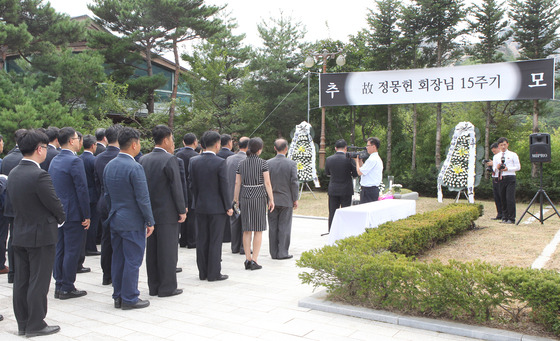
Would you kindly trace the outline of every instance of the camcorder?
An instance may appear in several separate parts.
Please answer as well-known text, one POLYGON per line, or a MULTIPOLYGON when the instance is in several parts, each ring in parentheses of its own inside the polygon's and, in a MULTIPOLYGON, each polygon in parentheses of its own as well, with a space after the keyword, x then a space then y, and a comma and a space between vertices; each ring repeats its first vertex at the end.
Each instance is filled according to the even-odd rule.
POLYGON ((369 156, 369 154, 366 147, 359 147, 351 145, 347 147, 348 151, 346 154, 346 157, 351 159, 355 159, 357 157, 363 161, 367 160, 369 156))

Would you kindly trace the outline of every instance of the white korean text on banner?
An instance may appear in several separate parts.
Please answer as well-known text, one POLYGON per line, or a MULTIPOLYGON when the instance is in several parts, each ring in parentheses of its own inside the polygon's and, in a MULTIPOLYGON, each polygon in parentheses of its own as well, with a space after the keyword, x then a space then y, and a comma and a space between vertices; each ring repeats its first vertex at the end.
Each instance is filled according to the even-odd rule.
POLYGON ((517 100, 526 99, 554 99, 554 59, 543 59, 526 61, 475 65, 435 68, 385 71, 320 74, 320 106, 373 105, 453 102, 517 100))

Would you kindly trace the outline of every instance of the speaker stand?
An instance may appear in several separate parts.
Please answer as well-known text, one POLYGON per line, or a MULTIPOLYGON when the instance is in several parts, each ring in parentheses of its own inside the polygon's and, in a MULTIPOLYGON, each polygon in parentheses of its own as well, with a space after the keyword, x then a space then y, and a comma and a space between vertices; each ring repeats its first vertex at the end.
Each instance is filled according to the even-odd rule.
POLYGON ((543 224, 545 220, 550 218, 556 214, 560 218, 560 214, 551 200, 543 188, 542 183, 542 162, 540 162, 539 165, 540 181, 540 185, 539 189, 531 201, 529 205, 522 215, 520 219, 517 221, 516 225, 520 225, 519 224, 523 218, 527 213, 532 216, 543 224), (543 197, 545 197, 553 209, 556 212, 545 218, 543 216, 543 197), (533 213, 529 212, 529 210, 534 203, 538 196, 539 197, 540 207, 540 217, 535 216, 533 213))

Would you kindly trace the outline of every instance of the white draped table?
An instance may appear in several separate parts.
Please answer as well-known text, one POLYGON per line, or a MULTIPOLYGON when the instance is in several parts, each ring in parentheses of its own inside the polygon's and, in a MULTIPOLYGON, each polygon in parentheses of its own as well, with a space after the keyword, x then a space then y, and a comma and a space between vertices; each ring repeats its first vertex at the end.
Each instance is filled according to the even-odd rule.
POLYGON ((407 217, 416 214, 416 200, 391 199, 393 200, 384 200, 337 209, 334 216, 329 235, 328 244, 333 245, 337 240, 346 238, 346 237, 359 235, 365 232, 366 228, 374 228, 386 222, 399 220, 407 217))

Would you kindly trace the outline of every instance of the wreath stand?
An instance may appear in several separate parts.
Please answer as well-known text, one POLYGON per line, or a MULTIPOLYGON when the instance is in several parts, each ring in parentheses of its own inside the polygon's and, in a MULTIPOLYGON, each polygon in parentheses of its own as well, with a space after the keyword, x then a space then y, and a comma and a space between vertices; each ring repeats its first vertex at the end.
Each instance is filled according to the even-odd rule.
POLYGON ((456 197, 455 203, 458 203, 461 195, 462 193, 465 197, 465 199, 469 200, 468 196, 464 188, 462 189, 460 189, 456 197))
POLYGON ((300 187, 298 200, 301 199, 301 196, 303 192, 305 185, 309 191, 313 195, 314 199, 318 199, 317 198, 308 183, 309 182, 300 182, 300 187))

